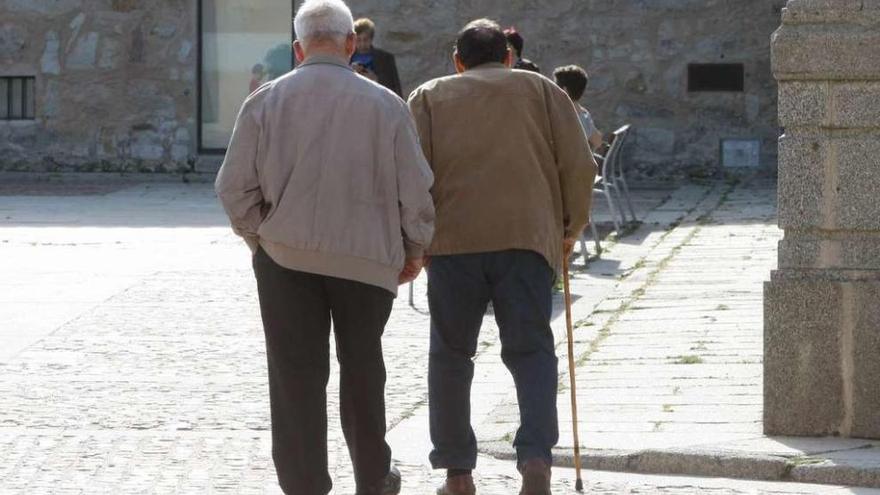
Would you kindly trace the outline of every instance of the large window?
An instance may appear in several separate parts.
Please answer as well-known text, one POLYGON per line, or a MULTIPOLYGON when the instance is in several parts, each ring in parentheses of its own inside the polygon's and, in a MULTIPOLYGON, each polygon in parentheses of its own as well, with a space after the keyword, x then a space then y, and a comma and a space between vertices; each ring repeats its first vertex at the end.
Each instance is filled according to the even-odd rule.
POLYGON ((228 144, 239 108, 246 97, 261 84, 291 71, 292 63, 291 43, 292 33, 293 1, 261 0, 201 0, 200 107, 200 147, 204 150, 224 150, 228 144))

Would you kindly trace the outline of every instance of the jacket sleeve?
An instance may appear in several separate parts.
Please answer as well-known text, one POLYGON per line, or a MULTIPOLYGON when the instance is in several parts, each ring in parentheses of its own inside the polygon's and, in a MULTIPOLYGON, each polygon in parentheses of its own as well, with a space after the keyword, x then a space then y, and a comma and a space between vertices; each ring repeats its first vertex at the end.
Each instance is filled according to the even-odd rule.
POLYGON ((432 162, 432 127, 429 108, 423 92, 416 89, 409 98, 408 105, 411 113, 415 121, 423 153, 429 164, 432 162))
POLYGON ((564 226, 564 238, 579 237, 584 228, 589 224, 593 184, 598 168, 575 108, 569 97, 557 87, 548 87, 550 106, 551 125, 562 195, 564 226))
POLYGON ((391 88, 398 96, 403 97, 401 83, 396 63, 395 55, 389 53, 389 62, 391 77, 391 88))
POLYGON ((243 106, 236 121, 230 143, 226 155, 215 182, 215 189, 232 225, 233 231, 244 239, 254 253, 259 244, 257 231, 263 220, 264 199, 259 183, 257 168, 257 155, 261 128, 252 110, 253 100, 249 99, 243 106))
POLYGON ((395 140, 395 163, 397 171, 399 203, 402 232, 407 259, 421 258, 433 239, 435 214, 433 200, 430 190, 433 184, 433 174, 422 152, 415 124, 409 113, 404 111, 397 130, 395 140))

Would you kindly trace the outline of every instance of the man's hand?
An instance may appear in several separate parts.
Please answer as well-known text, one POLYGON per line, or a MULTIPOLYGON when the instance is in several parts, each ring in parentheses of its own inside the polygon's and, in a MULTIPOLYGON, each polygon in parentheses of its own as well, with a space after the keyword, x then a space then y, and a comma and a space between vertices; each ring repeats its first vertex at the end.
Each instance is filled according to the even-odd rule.
POLYGON ((399 286, 413 281, 417 278, 421 271, 424 263, 424 258, 414 258, 406 260, 405 265, 399 276, 399 286))
POLYGON ((566 261, 570 258, 573 253, 574 247, 579 239, 576 238, 567 238, 563 240, 563 254, 566 261))
POLYGON ((378 82, 378 76, 371 70, 367 67, 359 63, 353 63, 351 66, 357 73, 375 82, 378 82))

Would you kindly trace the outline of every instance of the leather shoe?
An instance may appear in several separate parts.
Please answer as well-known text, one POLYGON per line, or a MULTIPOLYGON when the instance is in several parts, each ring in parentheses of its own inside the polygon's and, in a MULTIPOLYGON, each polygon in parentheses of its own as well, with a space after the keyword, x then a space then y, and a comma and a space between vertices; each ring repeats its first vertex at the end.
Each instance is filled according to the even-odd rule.
POLYGON ((442 487, 438 488, 436 495, 475 495, 476 491, 472 475, 465 474, 452 477, 447 477, 446 481, 442 487))
POLYGON ((541 459, 532 459, 523 464, 520 469, 523 479, 522 488, 519 495, 551 495, 551 468, 549 464, 541 459))
POLYGON ((401 475, 398 469, 392 466, 384 481, 381 493, 383 495, 398 495, 401 490, 401 475))

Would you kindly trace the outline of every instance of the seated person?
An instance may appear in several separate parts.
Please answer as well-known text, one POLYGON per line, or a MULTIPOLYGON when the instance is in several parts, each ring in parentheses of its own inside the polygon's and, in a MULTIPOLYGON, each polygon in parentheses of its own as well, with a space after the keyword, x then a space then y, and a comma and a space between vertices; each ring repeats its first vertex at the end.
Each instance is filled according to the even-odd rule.
POLYGON ((603 134, 597 129, 589 111, 581 105, 579 103, 587 87, 589 80, 587 73, 584 69, 576 65, 570 65, 555 69, 553 74, 556 84, 564 90, 575 104, 583 127, 591 147, 594 152, 599 152, 603 144, 603 134))

